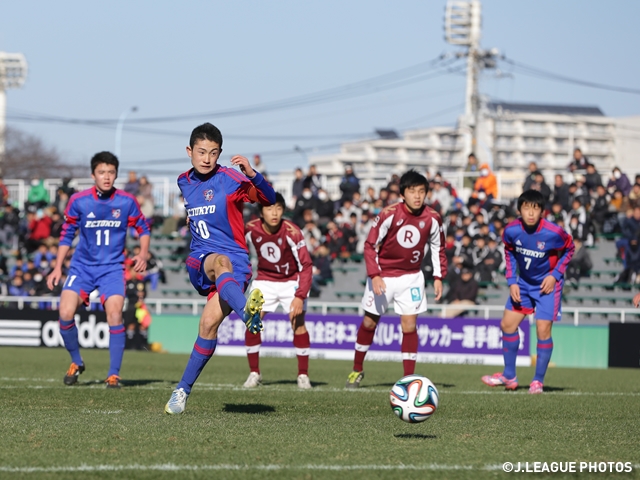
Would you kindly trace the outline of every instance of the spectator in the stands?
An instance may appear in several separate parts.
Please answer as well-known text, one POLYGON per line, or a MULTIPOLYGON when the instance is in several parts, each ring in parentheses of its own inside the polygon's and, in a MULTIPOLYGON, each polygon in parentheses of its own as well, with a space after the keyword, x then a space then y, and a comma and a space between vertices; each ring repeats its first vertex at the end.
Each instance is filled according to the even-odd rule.
POLYGON ((314 213, 316 211, 317 199, 313 197, 312 191, 309 187, 305 187, 302 191, 301 197, 297 200, 295 206, 293 210, 293 216, 292 221, 301 227, 304 225, 303 214, 305 210, 310 210, 314 213))
POLYGON ((594 192, 598 185, 602 185, 602 180, 600 174, 598 173, 594 164, 588 164, 585 177, 585 186, 588 192, 594 192))
POLYGON ((354 173, 353 169, 351 165, 345 165, 345 173, 341 180, 339 187, 342 193, 341 202, 342 204, 346 199, 351 200, 353 196, 353 193, 360 190, 360 184, 359 180, 354 173))
POLYGON ((388 196, 387 203, 389 205, 393 205, 399 203, 401 199, 399 193, 395 191, 390 191, 388 196))
POLYGON ((533 180, 530 187, 531 189, 539 191, 543 196, 545 200, 545 204, 548 206, 550 199, 552 193, 550 187, 546 183, 543 174, 539 171, 537 171, 532 174, 533 180))
POLYGON ((453 318, 461 315, 466 312, 466 308, 455 308, 456 307, 472 306, 476 304, 479 287, 479 283, 474 279, 472 270, 463 266, 459 275, 456 274, 449 276, 450 282, 450 287, 444 299, 448 304, 454 307, 454 308, 447 308, 444 316, 447 318, 453 318))
POLYGON ((354 204, 352 200, 345 199, 342 206, 339 211, 342 213, 345 222, 348 222, 351 215, 355 214, 359 220, 362 213, 362 210, 354 204))
POLYGON ((445 217, 445 215, 451 208, 453 202, 453 198, 450 192, 447 188, 443 186, 441 181, 434 180, 433 185, 433 189, 429 191, 432 192, 431 199, 432 202, 436 202, 440 205, 441 209, 441 216, 445 217))
POLYGON ((11 296, 29 296, 29 291, 24 287, 23 282, 23 278, 20 276, 15 276, 12 280, 10 285, 8 289, 8 294, 11 296))
POLYGON ((621 191, 624 197, 629 195, 631 191, 632 187, 631 183, 629 179, 626 174, 621 171, 618 167, 615 167, 612 172, 612 175, 607 185, 607 189, 609 190, 609 193, 613 193, 616 189, 621 191))
POLYGON ((491 170, 488 164, 485 163, 480 166, 480 176, 476 181, 473 188, 473 192, 469 200, 469 204, 478 203, 484 204, 486 202, 497 198, 498 194, 498 188, 496 176, 491 170))
POLYGON ((52 219, 46 215, 43 209, 38 209, 36 213, 28 212, 27 217, 28 225, 25 246, 28 253, 30 253, 37 249, 38 245, 52 235, 51 232, 52 219))
POLYGON ((640 283, 640 278, 638 274, 640 274, 640 241, 637 237, 629 240, 627 244, 624 247, 624 266, 622 271, 615 279, 614 283, 629 284, 633 284, 640 283))
POLYGON ((588 159, 582 153, 581 148, 574 148, 574 157, 572 162, 568 166, 568 171, 574 172, 577 170, 586 170, 587 166, 589 163, 588 159))
POLYGON ((45 207, 48 205, 50 200, 48 191, 44 185, 44 180, 34 178, 31 182, 31 186, 28 193, 27 198, 27 209, 32 212, 45 207))
POLYGON ((463 187, 467 189, 472 190, 474 187, 477 178, 477 174, 479 170, 478 162, 477 158, 473 152, 468 155, 468 162, 465 168, 465 174, 463 182, 463 187))
POLYGON ((375 189, 371 186, 370 185, 367 189, 366 193, 363 200, 364 201, 368 202, 369 204, 373 204, 377 199, 378 198, 376 194, 375 193, 375 189))
POLYGON ((298 200, 302 198, 302 194, 304 187, 304 183, 305 179, 303 175, 303 172, 301 168, 296 168, 295 173, 294 172, 295 177, 292 186, 292 204, 295 206, 298 200))
POLYGON ((557 202, 561 204, 563 210, 568 211, 570 207, 570 199, 569 186, 565 183, 562 175, 556 173, 554 180, 554 187, 551 199, 552 204, 553 203, 557 202))
POLYGON ((391 177, 390 181, 387 184, 385 188, 390 191, 394 189, 394 187, 398 187, 399 188, 400 183, 400 179, 399 175, 394 173, 391 177))
POLYGON ((303 234, 307 248, 309 252, 313 252, 313 249, 311 247, 313 243, 311 240, 313 238, 318 244, 322 238, 322 234, 320 230, 316 224, 312 221, 308 221, 301 230, 303 234))
POLYGON ((318 190, 316 208, 316 212, 318 216, 318 223, 322 226, 326 225, 329 221, 333 219, 335 214, 335 202, 330 199, 327 192, 323 189, 318 190))
POLYGON ((140 182, 137 177, 137 173, 134 171, 128 171, 128 180, 124 187, 124 190, 132 195, 137 196, 139 192, 140 188, 140 182))
POLYGON ((538 167, 536 162, 533 161, 528 164, 528 171, 527 175, 523 184, 522 190, 525 191, 530 190, 533 184, 536 180, 535 175, 538 171, 538 167))
POLYGON ((313 254, 312 285, 310 293, 311 298, 320 296, 321 288, 327 284, 327 282, 334 280, 331 267, 331 259, 329 255, 329 249, 324 245, 320 245, 313 254))
MULTIPOLYGON (((576 182, 569 185, 569 209, 571 209, 574 201, 576 199, 583 205, 587 203, 589 198, 588 194, 585 189, 582 188, 583 183, 581 180, 577 180, 576 182)), ((585 178, 578 175, 576 177, 584 179, 585 178)))
POLYGON ((322 183, 322 177, 317 171, 316 165, 313 164, 309 166, 309 171, 304 181, 304 185, 310 188, 314 196, 318 195, 319 190, 323 188, 322 183))
POLYGON ((599 185, 596 189, 596 195, 592 202, 590 214, 591 221, 597 234, 602 233, 603 231, 604 224, 610 214, 609 207, 610 201, 610 197, 603 185, 599 185))
POLYGON ((9 193, 7 187, 4 183, 4 179, 0 176, 0 207, 1 207, 5 205, 9 202, 9 193))
POLYGON ((590 271, 594 267, 588 250, 584 245, 582 239, 574 237, 575 252, 570 262, 567 267, 566 274, 567 279, 572 286, 577 287, 580 278, 588 276, 590 271))
POLYGON ((558 224, 559 221, 566 225, 567 221, 567 214, 560 203, 556 202, 551 205, 551 209, 549 213, 546 217, 547 220, 553 223, 558 224))
POLYGON ((636 183, 637 184, 634 184, 628 196, 629 205, 629 209, 630 208, 640 207, 640 184, 636 183))

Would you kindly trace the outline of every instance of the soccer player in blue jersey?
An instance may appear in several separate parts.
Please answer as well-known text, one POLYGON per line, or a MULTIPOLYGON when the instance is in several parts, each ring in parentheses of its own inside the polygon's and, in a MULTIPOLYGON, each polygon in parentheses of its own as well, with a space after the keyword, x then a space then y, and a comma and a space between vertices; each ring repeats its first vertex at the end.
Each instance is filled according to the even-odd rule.
POLYGON ((565 271, 575 251, 573 240, 562 228, 542 218, 545 202, 543 195, 539 191, 527 190, 518 198, 518 209, 521 216, 505 227, 503 235, 506 261, 506 276, 510 291, 510 297, 507 301, 501 325, 505 367, 503 372, 481 377, 482 381, 489 386, 503 386, 509 390, 515 390, 518 385, 516 373, 516 358, 520 343, 518 328, 525 316, 535 312, 537 336, 537 357, 535 375, 529 389, 530 394, 539 394, 543 392, 544 379, 553 349, 553 343, 551 334, 553 322, 561 319, 561 300, 565 271))
POLYGON ((47 286, 52 290, 58 283, 62 274, 62 266, 78 230, 80 237, 71 261, 71 266, 60 297, 60 311, 59 328, 66 348, 70 353, 72 362, 64 378, 65 385, 76 384, 79 375, 86 369, 79 350, 78 333, 74 319, 75 312, 82 303, 89 305, 89 294, 97 288, 106 313, 110 334, 109 348, 110 358, 110 367, 105 383, 107 388, 120 388, 121 384, 119 375, 125 346, 125 330, 122 318, 125 293, 124 267, 127 229, 132 226, 139 233, 141 252, 133 258, 135 271, 140 272, 145 270, 150 241, 149 228, 134 196, 114 187, 119 165, 118 159, 109 152, 99 152, 91 160, 91 168, 94 187, 72 195, 67 205, 57 256, 56 266, 47 279, 47 286))
POLYGON ((208 299, 200 320, 198 336, 182 378, 164 408, 167 414, 180 414, 184 412, 188 396, 200 373, 215 351, 218 327, 225 317, 233 310, 241 317, 252 334, 262 330, 260 314, 264 300, 261 291, 255 288, 246 300, 244 293, 252 275, 244 229, 243 208, 245 202, 257 202, 266 206, 275 204, 275 192, 261 174, 252 168, 247 158, 237 155, 232 157, 231 164, 240 168, 241 172, 218 164, 223 140, 221 132, 209 122, 194 128, 187 149, 193 168, 178 177, 178 185, 183 195, 192 236, 191 251, 186 261, 190 281, 199 293, 208 299))

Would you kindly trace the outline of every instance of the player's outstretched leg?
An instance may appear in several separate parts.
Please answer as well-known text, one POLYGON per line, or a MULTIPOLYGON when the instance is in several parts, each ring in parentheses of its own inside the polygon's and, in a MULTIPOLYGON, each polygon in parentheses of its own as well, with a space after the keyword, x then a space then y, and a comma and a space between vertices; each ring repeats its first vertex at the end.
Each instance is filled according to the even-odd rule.
POLYGON ((241 317, 245 323, 249 332, 255 334, 263 330, 263 326, 261 318, 261 313, 264 300, 262 292, 256 288, 251 291, 248 297, 241 317))
POLYGON ((65 347, 68 351, 71 357, 72 362, 63 380, 65 385, 73 385, 77 383, 78 377, 86 369, 82 358, 80 354, 78 338, 78 330, 74 320, 66 321, 59 318, 59 328, 65 347))
POLYGON ((261 343, 261 334, 259 333, 255 334, 251 333, 247 330, 245 333, 245 343, 248 361, 250 369, 250 373, 246 381, 243 385, 246 388, 253 388, 257 387, 261 384, 262 378, 259 366, 259 354, 261 343))
MULTIPOLYGON (((370 319, 373 323, 375 321, 373 328, 365 326, 365 320, 360 326, 357 334, 354 357, 354 365, 352 373, 348 377, 345 387, 348 388, 358 388, 361 382, 364 377, 363 364, 366 355, 373 341, 377 324, 377 320, 370 319)), ((365 319, 368 315, 370 314, 365 314, 365 319)))
POLYGON ((308 333, 306 330, 304 333, 294 334, 293 342, 298 362, 298 372, 297 383, 299 388, 304 389, 311 389, 312 387, 308 374, 309 357, 310 349, 310 338, 308 333))
MULTIPOLYGON (((262 330, 262 323, 260 318, 260 314, 264 300, 261 291, 257 289, 252 290, 248 298, 245 298, 243 290, 233 276, 231 271, 224 271, 221 273, 216 269, 216 288, 221 299, 225 301, 238 315, 244 321, 251 333, 256 333, 262 330)), ((226 268, 230 270, 230 262, 225 256, 219 256, 216 260, 217 262, 221 261, 224 266, 219 268, 226 268)))
POLYGON ((535 375, 531 384, 530 385, 529 393, 534 394, 538 394, 543 393, 543 388, 544 378, 546 373, 553 349, 553 342, 552 338, 544 340, 538 340, 537 345, 537 355, 535 375))
POLYGON ((180 414, 184 412, 187 399, 195 382, 205 366, 214 353, 217 343, 217 339, 207 339, 203 338, 199 335, 196 340, 189 360, 182 378, 165 407, 166 414, 180 414))

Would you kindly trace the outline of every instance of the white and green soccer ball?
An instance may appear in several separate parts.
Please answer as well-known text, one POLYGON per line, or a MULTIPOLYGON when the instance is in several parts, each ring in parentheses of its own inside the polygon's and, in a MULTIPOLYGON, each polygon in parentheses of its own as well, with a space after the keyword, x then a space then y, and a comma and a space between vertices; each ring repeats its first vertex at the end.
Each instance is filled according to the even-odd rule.
POLYGON ((402 420, 409 423, 417 423, 422 422, 431 417, 438 407, 439 395, 438 391, 433 383, 427 378, 423 376, 413 374, 401 378, 392 388, 390 394, 390 405, 395 414, 402 420))

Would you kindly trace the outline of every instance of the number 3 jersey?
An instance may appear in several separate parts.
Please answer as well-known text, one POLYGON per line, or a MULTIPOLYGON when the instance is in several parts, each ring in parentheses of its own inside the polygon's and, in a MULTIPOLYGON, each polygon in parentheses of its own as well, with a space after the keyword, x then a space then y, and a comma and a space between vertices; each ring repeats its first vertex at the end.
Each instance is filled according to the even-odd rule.
POLYGON ((298 279, 298 287, 294 296, 303 299, 307 298, 312 282, 312 262, 301 230, 294 224, 286 220, 282 221, 279 230, 273 234, 269 234, 264 230, 261 219, 257 219, 246 223, 246 239, 254 245, 258 258, 258 271, 256 279, 275 282, 284 282, 298 279))
POLYGON ((217 165, 213 171, 206 175, 199 174, 193 168, 179 176, 177 182, 183 196, 192 236, 191 247, 192 252, 219 253, 227 255, 241 255, 248 260, 248 253, 244 232, 243 207, 245 202, 259 202, 263 205, 271 205, 275 200, 275 191, 258 171, 252 180, 236 170, 217 165))
POLYGON ((434 278, 441 279, 445 277, 447 272, 447 261, 445 253, 445 244, 441 218, 437 212, 427 206, 417 215, 410 213, 403 202, 385 208, 375 219, 364 246, 364 255, 368 276, 395 277, 421 271, 421 264, 426 252, 430 247, 434 278))
POLYGON ((574 253, 575 249, 572 237, 559 226, 544 219, 541 219, 535 231, 528 231, 520 217, 506 226, 503 233, 506 263, 506 278, 509 286, 517 283, 518 277, 529 285, 540 286, 545 277, 552 275, 558 282, 562 279, 566 269, 574 253))
POLYGON ((72 258, 72 265, 79 263, 85 265, 103 265, 122 264, 125 259, 124 252, 128 227, 135 228, 140 236, 149 235, 149 229, 145 218, 141 212, 138 203, 133 195, 115 188, 109 193, 103 194, 94 187, 77 193, 70 197, 65 213, 65 222, 61 231, 60 245, 71 246, 76 232, 79 228, 80 238, 72 258))

